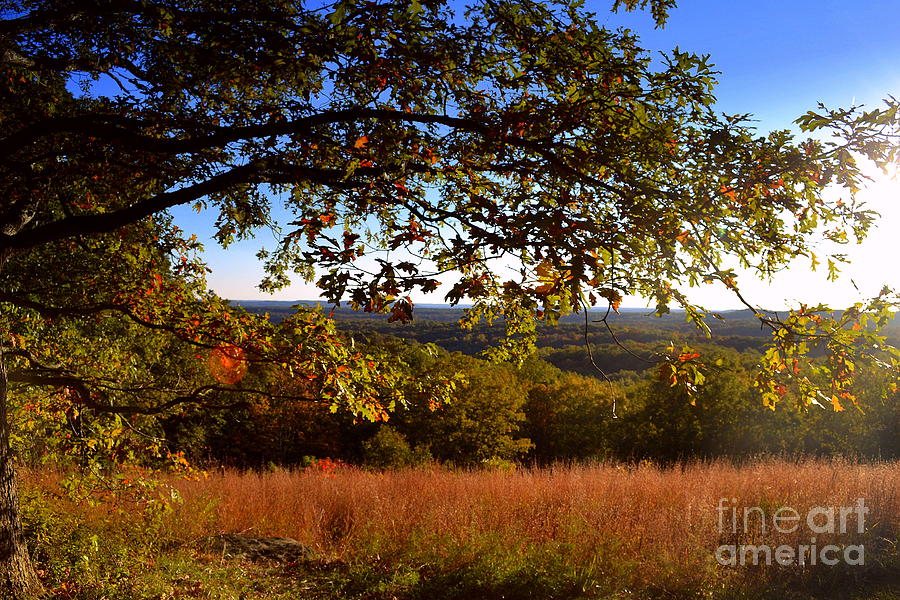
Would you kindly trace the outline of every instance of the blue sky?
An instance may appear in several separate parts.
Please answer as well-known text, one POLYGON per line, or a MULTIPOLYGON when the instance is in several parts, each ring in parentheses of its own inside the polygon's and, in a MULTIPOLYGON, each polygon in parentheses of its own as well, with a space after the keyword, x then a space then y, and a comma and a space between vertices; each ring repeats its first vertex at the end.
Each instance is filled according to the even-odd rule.
MULTIPOLYGON (((790 127, 793 120, 821 102, 834 107, 860 103, 875 107, 887 95, 900 96, 900 0, 860 0, 853 2, 830 0, 685 0, 672 12, 664 30, 655 29, 648 13, 611 14, 608 9, 612 2, 587 2, 601 23, 612 28, 623 26, 636 30, 647 50, 669 50, 675 47, 710 56, 721 73, 716 94, 720 111, 731 113, 753 113, 761 132, 790 127)), ((895 231, 900 227, 900 183, 879 175, 874 185, 860 196, 884 215, 878 228, 863 245, 848 252, 855 263, 846 269, 842 284, 827 283, 823 273, 811 273, 807 259, 799 259, 797 265, 771 283, 752 281, 749 275, 738 279, 747 296, 763 306, 780 308, 789 303, 825 301, 839 307, 851 303, 861 295, 873 295, 886 283, 900 288, 900 268, 890 265, 898 250, 895 231), (852 277, 859 291, 850 283, 852 277)), ((210 215, 197 215, 186 209, 175 210, 177 222, 187 230, 198 234, 207 246, 206 259, 212 270, 210 286, 222 296, 233 299, 317 299, 315 288, 298 280, 297 284, 271 297, 255 289, 263 273, 254 255, 260 246, 274 241, 268 234, 221 251, 210 238, 210 215)), ((709 308, 726 309, 739 306, 726 290, 705 288, 688 293, 709 308)), ((442 302, 441 295, 413 298, 419 301, 442 302)), ((640 298, 626 298, 629 306, 644 306, 640 298)))
POLYGON ((588 4, 598 13, 599 20, 611 27, 625 25, 639 32, 646 49, 667 49, 678 45, 683 50, 710 54, 721 73, 717 96, 724 112, 753 112, 765 128, 786 127, 795 118, 821 101, 827 104, 846 105, 854 100, 876 102, 887 93, 900 92, 900 4, 895 0, 861 0, 854 2, 831 0, 683 0, 678 8, 672 11, 665 29, 655 31, 648 13, 602 14, 603 1, 588 4))

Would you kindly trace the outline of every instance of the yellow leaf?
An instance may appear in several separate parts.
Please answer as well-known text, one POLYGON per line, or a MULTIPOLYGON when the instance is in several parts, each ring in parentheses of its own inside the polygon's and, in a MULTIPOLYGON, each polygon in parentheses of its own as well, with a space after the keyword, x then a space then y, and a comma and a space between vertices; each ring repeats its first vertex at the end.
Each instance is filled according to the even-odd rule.
POLYGON ((831 400, 834 410, 837 412, 843 411, 844 409, 840 403, 836 395, 832 395, 831 400))

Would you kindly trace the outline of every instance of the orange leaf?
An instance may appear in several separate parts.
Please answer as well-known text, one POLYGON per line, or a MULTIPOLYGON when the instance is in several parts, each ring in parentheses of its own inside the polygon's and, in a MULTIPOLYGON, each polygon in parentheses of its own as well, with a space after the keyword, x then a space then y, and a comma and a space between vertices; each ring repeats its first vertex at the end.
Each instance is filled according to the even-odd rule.
POLYGON ((354 146, 354 147, 358 149, 362 148, 366 146, 368 142, 368 137, 366 136, 362 136, 355 141, 354 146))
POLYGON ((621 295, 617 290, 611 289, 602 289, 598 291, 599 295, 606 299, 609 303, 611 308, 618 314, 618 310, 620 306, 623 299, 621 295))
POLYGON ((723 185, 724 186, 720 186, 720 192, 727 196, 732 200, 736 200, 736 194, 734 189, 723 185))
POLYGON ((833 407, 836 412, 839 412, 844 410, 838 399, 836 395, 832 395, 831 399, 833 407))

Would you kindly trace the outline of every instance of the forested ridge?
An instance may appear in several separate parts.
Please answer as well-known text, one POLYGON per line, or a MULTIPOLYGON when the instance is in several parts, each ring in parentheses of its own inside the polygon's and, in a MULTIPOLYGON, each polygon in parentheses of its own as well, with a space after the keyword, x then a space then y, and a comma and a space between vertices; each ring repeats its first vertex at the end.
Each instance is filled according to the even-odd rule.
MULTIPOLYGON (((273 403, 222 414, 194 411, 167 420, 165 426, 174 451, 184 451, 194 460, 257 468, 298 465, 324 457, 377 467, 401 466, 433 461, 465 466, 497 462, 547 463, 560 460, 599 459, 672 461, 689 458, 744 457, 767 453, 890 458, 900 456, 900 412, 895 392, 884 396, 884 376, 873 370, 859 373, 855 389, 860 405, 841 412, 813 404, 807 407, 788 395, 783 410, 765 408, 751 382, 767 336, 748 317, 726 312, 713 342, 703 339, 677 314, 662 319, 624 310, 611 325, 617 339, 588 319, 588 346, 584 343, 585 323, 569 320, 538 332, 538 353, 520 365, 490 363, 477 355, 502 334, 502 327, 479 327, 461 336, 454 321, 461 311, 429 307, 426 320, 403 324, 337 309, 333 312, 340 329, 358 344, 378 346, 408 363, 411 377, 459 377, 447 406, 412 405, 398 408, 385 423, 361 422, 350 415, 330 413, 326 404, 273 403), (693 397, 660 377, 658 354, 687 343, 703 366, 706 380, 693 397)), ((280 314, 275 303, 264 303, 273 320, 280 314)), ((250 301, 242 304, 252 310, 261 308, 250 301)))

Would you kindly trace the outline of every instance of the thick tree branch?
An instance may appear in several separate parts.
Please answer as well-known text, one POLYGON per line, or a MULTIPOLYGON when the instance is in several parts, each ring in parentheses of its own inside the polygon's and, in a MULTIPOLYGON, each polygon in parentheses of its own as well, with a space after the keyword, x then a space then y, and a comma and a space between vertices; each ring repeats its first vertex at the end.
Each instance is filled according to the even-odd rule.
POLYGON ((109 232, 144 219, 169 208, 190 202, 217 192, 222 192, 236 185, 244 183, 261 183, 265 181, 264 172, 264 161, 235 167, 223 173, 210 177, 204 181, 175 190, 161 193, 137 202, 125 208, 107 213, 72 216, 12 235, 0 234, 0 249, 26 249, 73 236, 103 233, 109 232))
POLYGON ((194 153, 214 148, 222 148, 231 143, 254 139, 313 133, 316 127, 367 120, 414 123, 425 125, 442 125, 456 130, 479 134, 486 139, 490 139, 535 153, 545 160, 549 165, 590 185, 627 199, 627 194, 622 190, 585 173, 563 161, 552 148, 544 144, 518 136, 499 135, 487 122, 476 119, 442 114, 411 113, 389 109, 355 107, 351 109, 323 111, 311 116, 254 125, 217 127, 205 135, 182 137, 162 137, 146 135, 139 130, 148 124, 146 120, 107 115, 101 118, 65 117, 50 119, 28 126, 0 141, 0 147, 7 156, 42 137, 64 133, 77 133, 94 138, 119 141, 133 149, 169 154, 194 153))
MULTIPOLYGON (((72 375, 48 375, 20 372, 10 372, 8 381, 33 386, 70 388, 76 391, 79 397, 77 403, 95 411, 109 414, 130 415, 159 415, 183 404, 197 404, 211 410, 229 410, 249 406, 247 400, 221 404, 212 402, 213 398, 206 398, 211 394, 215 396, 222 392, 276 397, 276 395, 256 389, 236 388, 226 388, 216 385, 201 386, 187 394, 181 395, 163 403, 146 406, 130 405, 113 405, 100 403, 94 400, 88 382, 82 378, 72 375)), ((316 402, 314 398, 298 397, 298 401, 316 402)))

